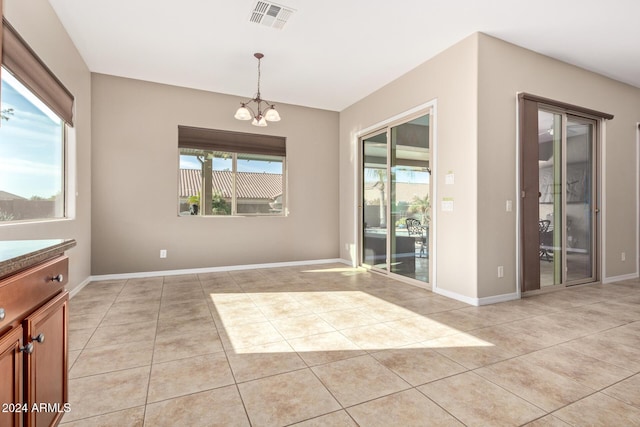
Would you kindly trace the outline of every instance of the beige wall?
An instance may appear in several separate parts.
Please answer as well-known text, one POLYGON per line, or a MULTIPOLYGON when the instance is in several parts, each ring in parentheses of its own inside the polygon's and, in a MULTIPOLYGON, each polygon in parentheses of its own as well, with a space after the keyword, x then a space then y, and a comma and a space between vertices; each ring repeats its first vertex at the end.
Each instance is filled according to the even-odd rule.
MULTIPOLYGON (((432 200, 436 215, 432 223, 432 237, 434 227, 437 238, 437 275, 436 280, 439 289, 472 298, 476 296, 477 261, 478 257, 476 205, 477 157, 476 143, 477 91, 477 35, 472 35, 386 86, 341 112, 340 119, 340 218, 341 258, 356 260, 355 248, 357 244, 355 214, 357 193, 354 172, 358 167, 358 143, 356 135, 363 130, 429 101, 437 100, 437 129, 435 135, 437 143, 437 157, 432 169, 437 181, 437 199, 432 200), (441 212, 438 207, 444 197, 454 199, 455 212, 441 212), (451 170, 455 176, 455 185, 445 185, 444 177, 451 170)), ((350 71, 367 73, 365 69, 350 71)))
POLYGON ((478 211, 479 235, 478 285, 480 297, 504 294, 514 291, 516 278, 516 213, 506 213, 505 208, 506 199, 517 202, 516 193, 517 180, 516 167, 516 92, 525 92, 613 114, 614 119, 606 123, 606 145, 604 151, 604 197, 603 213, 606 218, 603 228, 606 238, 604 244, 606 277, 624 276, 636 273, 638 225, 636 191, 636 163, 637 159, 636 124, 640 119, 640 89, 632 87, 535 53, 481 33, 479 38, 478 97, 479 101, 478 132, 478 211), (497 265, 505 265, 505 279, 497 279, 497 265), (626 252, 626 262, 621 262, 621 252, 626 252))
POLYGON ((75 198, 76 210, 74 219, 23 224, 0 225, 0 240, 31 239, 68 238, 76 239, 78 245, 69 251, 70 260, 69 289, 73 289, 90 276, 91 252, 91 84, 90 73, 47 0, 4 0, 4 15, 39 56, 75 97, 75 127, 71 132, 75 134, 76 147, 76 161, 67 166, 76 174, 75 182, 77 194, 75 198))
POLYGON ((283 120, 266 128, 258 128, 232 118, 241 99, 236 97, 98 74, 92 77, 94 147, 92 167, 94 197, 92 207, 93 252, 91 272, 95 275, 156 271, 306 260, 338 258, 338 113, 281 104, 277 106, 283 120), (284 136, 287 141, 289 217, 178 217, 177 212, 178 162, 177 133, 178 125, 182 125, 284 136), (167 259, 159 259, 159 249, 168 249, 167 259))

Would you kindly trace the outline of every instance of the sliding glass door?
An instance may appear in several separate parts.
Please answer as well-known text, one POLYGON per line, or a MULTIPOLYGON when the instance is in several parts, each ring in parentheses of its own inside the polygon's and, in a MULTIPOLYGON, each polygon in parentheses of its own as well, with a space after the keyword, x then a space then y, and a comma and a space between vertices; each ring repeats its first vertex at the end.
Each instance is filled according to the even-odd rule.
POLYGON ((362 140, 363 157, 362 180, 363 185, 362 190, 363 197, 362 204, 362 263, 366 266, 382 270, 387 270, 388 230, 387 222, 388 214, 387 210, 388 204, 388 188, 387 133, 385 131, 369 136, 362 140))
POLYGON ((598 119, 587 114, 582 115, 574 110, 541 102, 534 97, 528 100, 526 96, 521 101, 521 141, 522 239, 523 292, 551 286, 566 286, 593 282, 597 280, 597 235, 598 216, 597 153, 598 119))
POLYGON ((425 114, 411 120, 384 128, 361 139, 362 157, 361 180, 362 184, 361 253, 361 264, 382 271, 400 275, 425 283, 429 282, 430 200, 430 114, 425 114))
POLYGON ((595 179, 596 175, 595 160, 595 136, 596 122, 568 115, 567 119, 566 164, 566 176, 564 180, 566 188, 565 215, 566 278, 567 284, 572 284, 588 282, 595 280, 595 258, 596 246, 594 217, 597 212, 595 207, 596 193, 595 179))
POLYGON ((596 122, 589 119, 544 109, 540 109, 538 117, 539 153, 539 170, 540 286, 592 282, 595 278, 595 223, 594 219, 596 194, 594 185, 596 173, 595 162, 595 136, 596 122))

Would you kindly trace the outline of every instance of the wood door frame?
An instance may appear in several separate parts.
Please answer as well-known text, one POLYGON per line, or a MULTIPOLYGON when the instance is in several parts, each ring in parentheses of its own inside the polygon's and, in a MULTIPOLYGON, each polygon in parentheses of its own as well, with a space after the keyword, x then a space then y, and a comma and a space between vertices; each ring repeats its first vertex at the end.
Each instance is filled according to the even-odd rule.
POLYGON ((528 165, 523 159, 530 158, 539 158, 538 144, 528 143, 528 135, 537 134, 538 130, 538 102, 520 97, 519 101, 520 141, 520 202, 521 206, 520 219, 521 273, 521 292, 525 292, 540 289, 539 238, 538 221, 538 202, 539 198, 538 177, 538 166, 532 162, 528 165), (535 215, 535 222, 530 218, 535 215))
MULTIPOLYGON (((520 275, 520 284, 519 289, 521 293, 540 290, 539 239, 538 226, 539 206, 538 202, 539 190, 539 173, 537 163, 532 162, 526 163, 524 159, 538 159, 538 112, 541 106, 546 106, 563 111, 563 114, 594 119, 597 125, 594 131, 594 144, 598 144, 601 138, 602 121, 614 119, 613 115, 594 110, 525 93, 518 93, 518 118, 519 178, 520 202, 519 225, 520 275), (535 143, 530 142, 535 138, 535 143)), ((600 245, 597 231, 592 237, 596 242, 593 253, 594 279, 598 280, 598 250, 600 245)), ((596 156, 594 163, 595 172, 598 177, 600 150, 594 149, 596 156)), ((601 191, 601 178, 592 184, 599 195, 601 191)), ((599 205, 597 199, 592 207, 595 212, 599 212, 599 205)), ((595 218, 596 230, 600 230, 598 218, 595 218)))

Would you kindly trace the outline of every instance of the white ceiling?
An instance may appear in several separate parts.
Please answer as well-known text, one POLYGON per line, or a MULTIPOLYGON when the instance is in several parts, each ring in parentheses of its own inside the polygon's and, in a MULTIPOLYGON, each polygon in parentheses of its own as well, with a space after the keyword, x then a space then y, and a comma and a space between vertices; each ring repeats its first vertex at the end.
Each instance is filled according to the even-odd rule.
POLYGON ((91 71, 235 95, 250 98, 256 92, 257 64, 253 52, 263 52, 261 93, 269 101, 340 111, 476 31, 482 32, 633 85, 640 88, 640 0, 542 0, 530 1, 496 0, 284 0, 276 2, 297 10, 282 31, 248 22, 256 0, 49 0, 91 71))

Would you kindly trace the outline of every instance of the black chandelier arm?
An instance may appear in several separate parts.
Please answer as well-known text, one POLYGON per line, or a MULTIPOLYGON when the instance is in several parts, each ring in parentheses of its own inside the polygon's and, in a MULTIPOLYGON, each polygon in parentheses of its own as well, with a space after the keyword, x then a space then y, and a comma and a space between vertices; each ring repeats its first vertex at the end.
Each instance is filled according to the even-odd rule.
POLYGON ((249 105, 250 102, 253 102, 253 100, 250 100, 246 102, 248 103, 242 103, 241 106, 249 110, 254 118, 256 115, 254 111, 249 105))
POLYGON ((256 98, 252 98, 254 99, 250 99, 244 102, 241 102, 241 105, 244 106, 245 106, 252 102, 256 102, 256 98))
POLYGON ((263 99, 255 98, 243 103, 240 105, 248 109, 253 113, 255 113, 254 112, 249 105, 251 103, 255 103, 257 106, 258 112, 262 112, 263 113, 270 109, 275 109, 275 105, 268 101, 263 99), (262 111, 262 103, 266 104, 266 108, 262 111))
POLYGON ((272 103, 266 100, 262 99, 262 101, 266 103, 268 106, 268 108, 273 109, 275 108, 275 104, 272 103))

